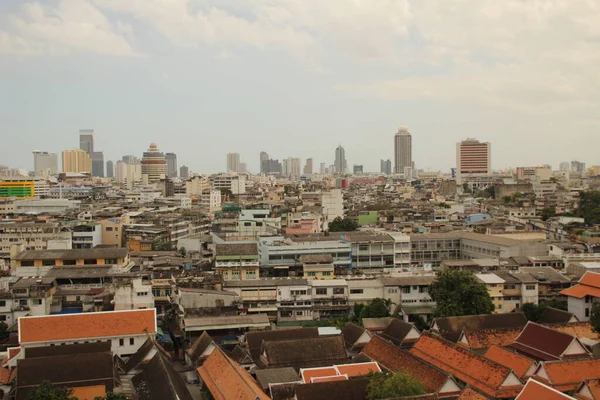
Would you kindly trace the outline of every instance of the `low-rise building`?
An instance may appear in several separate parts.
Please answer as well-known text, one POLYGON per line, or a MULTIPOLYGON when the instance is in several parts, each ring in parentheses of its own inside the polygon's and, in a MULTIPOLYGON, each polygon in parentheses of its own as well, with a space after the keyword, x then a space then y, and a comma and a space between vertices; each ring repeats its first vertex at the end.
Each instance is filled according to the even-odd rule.
POLYGON ((87 266, 110 265, 120 265, 122 266, 130 264, 129 251, 125 248, 96 248, 92 249, 52 250, 27 250, 18 254, 14 259, 17 268, 22 267, 40 267, 44 266, 48 267, 59 266, 87 266))
POLYGON ((329 254, 313 254, 309 255, 303 255, 299 258, 303 268, 303 275, 304 279, 334 279, 334 272, 333 257, 329 254))
POLYGON ((217 244, 215 247, 215 264, 214 271, 222 276, 224 280, 250 280, 259 278, 259 263, 258 248, 256 243, 251 243, 247 244, 217 244))
POLYGON ((71 241, 71 233, 67 228, 63 228, 60 224, 56 223, 4 223, 0 225, 0 256, 5 256, 9 255, 11 246, 18 244, 22 244, 25 250, 47 250, 49 240, 71 241))
POLYGON ((591 311, 594 303, 600 300, 600 273, 592 272, 586 272, 576 285, 564 290, 559 293, 562 295, 567 296, 568 304, 568 311, 576 316, 579 321, 590 321, 591 311))
POLYGON ((494 313, 500 313, 505 312, 503 309, 503 292, 505 280, 501 278, 495 274, 492 273, 488 274, 475 274, 476 279, 485 285, 492 300, 494 307, 494 313))
POLYGON ((348 301, 348 286, 346 280, 342 279, 334 279, 330 280, 309 280, 313 301, 313 314, 315 319, 334 319, 348 316, 351 308, 348 301))

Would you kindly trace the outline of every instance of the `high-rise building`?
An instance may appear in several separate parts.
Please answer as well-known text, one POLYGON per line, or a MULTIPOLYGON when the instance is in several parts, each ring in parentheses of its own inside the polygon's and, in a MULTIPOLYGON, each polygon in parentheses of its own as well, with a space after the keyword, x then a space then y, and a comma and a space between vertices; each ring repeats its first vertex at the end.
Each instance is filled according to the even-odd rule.
POLYGON ((279 160, 268 159, 261 162, 261 169, 262 173, 267 174, 272 174, 281 175, 282 173, 282 165, 279 161, 279 160))
POLYGON ((392 172, 392 163, 390 159, 385 160, 381 159, 380 162, 380 173, 390 175, 392 172))
POLYGON ((353 165, 353 174, 358 175, 362 175, 364 173, 363 170, 363 165, 353 165))
POLYGON ((462 183, 462 179, 466 177, 488 176, 492 174, 491 165, 491 144, 487 142, 484 143, 472 138, 467 138, 467 139, 457 144, 456 151, 457 162, 456 163, 456 179, 458 184, 462 183))
POLYGON ((34 175, 37 176, 47 177, 51 175, 58 173, 58 158, 56 153, 50 153, 37 150, 33 151, 34 163, 34 175))
POLYGON ((321 164, 320 162, 320 170, 319 168, 320 174, 325 174, 326 172, 326 164, 322 162, 321 164))
POLYGON ((92 161, 89 153, 83 150, 79 149, 75 149, 71 150, 66 150, 62 152, 62 172, 85 173, 91 173, 92 167, 92 161))
POLYGON ((177 167, 177 157, 175 153, 165 153, 165 157, 167 164, 167 174, 168 178, 177 177, 178 172, 177 167))
POLYGON ((263 164, 264 162, 269 160, 269 155, 265 151, 261 151, 260 154, 260 171, 261 175, 262 173, 266 174, 267 172, 263 168, 263 166, 265 166, 268 164, 263 164))
POLYGON ((113 178, 114 176, 114 166, 113 161, 109 160, 106 163, 106 177, 109 178, 113 178))
POLYGON ((238 153, 228 153, 227 156, 227 171, 225 172, 240 172, 240 154, 238 153))
POLYGON ((571 172, 582 173, 586 170, 586 163, 577 161, 571 161, 571 172))
POLYGON ((155 143, 151 143, 147 151, 143 153, 143 157, 141 161, 141 165, 142 181, 145 183, 153 183, 158 182, 166 177, 167 171, 167 162, 163 154, 155 143))
POLYGON ((301 162, 300 158, 289 157, 283 160, 282 165, 282 174, 283 176, 299 178, 301 173, 301 162))
POLYGON ((247 164, 245 163, 240 163, 240 165, 239 172, 246 173, 247 171, 247 164))
POLYGON ((188 179, 189 177, 189 170, 187 166, 184 165, 180 168, 179 172, 179 176, 183 179, 188 179))
POLYGON ((122 157, 122 161, 128 164, 135 164, 140 163, 140 159, 139 158, 132 155, 127 155, 122 157))
POLYGON ((104 177, 104 165, 105 167, 103 152, 92 152, 91 156, 92 164, 92 176, 99 177, 104 177))
POLYGON ((567 172, 571 170, 570 165, 571 164, 567 161, 563 162, 561 162, 559 166, 559 170, 565 172, 567 172))
POLYGON ((334 161, 335 168, 335 172, 342 174, 347 172, 347 165, 344 148, 340 145, 336 148, 335 153, 335 163, 334 161))
POLYGON ((92 129, 80 129, 79 134, 80 145, 80 149, 86 152, 91 156, 94 151, 94 134, 93 136, 94 130, 92 129))
POLYGON ((399 174, 404 173, 404 167, 413 167, 412 160, 412 138, 407 126, 401 125, 394 137, 394 173, 399 174))
POLYGON ((126 182, 127 178, 127 172, 128 164, 121 160, 120 160, 116 162, 115 167, 115 180, 118 182, 123 183, 121 182, 126 182))
POLYGON ((313 173, 313 159, 311 158, 307 158, 306 161, 304 168, 304 175, 312 175, 313 173))

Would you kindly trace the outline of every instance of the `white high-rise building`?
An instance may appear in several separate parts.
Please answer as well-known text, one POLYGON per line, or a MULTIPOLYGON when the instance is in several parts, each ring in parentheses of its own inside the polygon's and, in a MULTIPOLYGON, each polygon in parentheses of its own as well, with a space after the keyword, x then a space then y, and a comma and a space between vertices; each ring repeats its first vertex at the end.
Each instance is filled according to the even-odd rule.
POLYGON ((487 142, 480 142, 477 140, 472 138, 468 138, 461 142, 457 143, 456 152, 457 161, 456 166, 456 180, 458 184, 462 184, 462 179, 466 177, 490 176, 492 172, 491 165, 491 144, 487 142))
POLYGON ((336 148, 335 153, 335 163, 334 161, 335 168, 335 172, 342 174, 347 172, 347 163, 345 155, 345 149, 340 145, 336 148))
POLYGON ((240 172, 241 165, 240 158, 240 154, 238 153, 228 153, 227 156, 227 173, 234 172, 240 172))
POLYGON ((56 153, 52 153, 44 152, 37 150, 33 150, 34 162, 34 175, 37 176, 47 177, 54 174, 58 173, 58 157, 56 153))
POLYGON ((127 176, 128 164, 121 160, 120 160, 115 163, 115 180, 120 183, 126 182, 127 178, 127 176))
POLYGON ((407 126, 401 125, 394 137, 394 173, 399 174, 403 174, 406 167, 413 168, 412 155, 412 138, 407 126))

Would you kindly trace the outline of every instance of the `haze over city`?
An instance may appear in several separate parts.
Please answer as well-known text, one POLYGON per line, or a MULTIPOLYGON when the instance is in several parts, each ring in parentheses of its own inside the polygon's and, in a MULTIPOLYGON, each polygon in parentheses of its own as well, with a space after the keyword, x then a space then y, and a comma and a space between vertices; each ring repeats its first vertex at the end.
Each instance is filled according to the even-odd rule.
POLYGON ((379 160, 393 158, 393 137, 401 123, 408 126, 413 137, 413 158, 418 169, 449 171, 455 164, 455 144, 469 136, 493 144, 492 168, 550 163, 556 168, 559 162, 578 159, 596 165, 599 141, 597 107, 600 86, 595 67, 600 51, 592 40, 600 23, 597 2, 521 1, 326 1, 162 1, 68 0, 39 2, 10 0, 0 3, 0 72, 3 78, 0 94, 0 117, 3 135, 12 141, 0 149, 0 162, 14 167, 32 169, 31 150, 57 152, 78 147, 79 129, 94 128, 96 147, 103 150, 105 160, 117 160, 130 153, 139 157, 153 141, 164 151, 177 153, 180 162, 203 174, 225 170, 224 154, 238 151, 251 172, 259 172, 259 151, 266 151, 274 158, 298 157, 332 164, 336 146, 343 144, 349 165, 362 163, 365 171, 379 171, 379 160))

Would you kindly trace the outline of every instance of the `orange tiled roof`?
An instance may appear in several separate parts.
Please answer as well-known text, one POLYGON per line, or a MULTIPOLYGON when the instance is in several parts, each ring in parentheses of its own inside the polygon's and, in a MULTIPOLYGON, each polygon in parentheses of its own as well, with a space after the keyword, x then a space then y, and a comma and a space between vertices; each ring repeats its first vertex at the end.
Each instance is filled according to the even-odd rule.
POLYGON ((579 281, 578 283, 581 284, 593 287, 598 288, 600 289, 600 273, 590 272, 586 272, 579 281))
POLYGON ((444 339, 434 336, 430 333, 424 333, 410 351, 417 356, 431 363, 484 393, 497 398, 513 398, 522 388, 521 383, 503 387, 504 382, 512 375, 516 381, 519 381, 509 368, 476 354, 444 339))
MULTIPOLYGON (((594 400, 600 400, 600 379, 595 379, 591 380, 587 380, 581 384, 583 385, 581 386, 585 385, 589 391, 592 397, 591 399, 594 400)), ((577 399, 581 397, 576 394, 577 399)), ((584 399, 589 399, 589 397, 584 397, 586 398, 584 399)), ((584 398, 582 395, 581 398, 584 398)))
POLYGON ((517 353, 498 346, 491 346, 483 355, 483 356, 509 368, 512 369, 519 378, 526 376, 527 372, 532 366, 536 365, 535 361, 517 353))
POLYGON ((0 383, 5 385, 9 385, 13 381, 16 376, 16 369, 10 370, 6 368, 2 367, 0 367, 0 383))
POLYGON ((485 396, 473 389, 469 387, 463 391, 457 399, 458 400, 489 400, 489 398, 485 396))
POLYGON ((559 293, 562 295, 581 299, 587 296, 592 296, 600 299, 600 288, 579 284, 571 287, 563 290, 559 293))
POLYGON ((327 377, 334 376, 338 375, 336 368, 332 366, 333 367, 320 367, 314 368, 300 369, 300 374, 302 378, 304 383, 311 383, 312 378, 323 377, 327 377))
POLYGON ((579 338, 588 338, 598 340, 600 336, 593 328, 589 322, 571 322, 573 323, 557 324, 550 324, 544 325, 552 329, 575 336, 579 338))
POLYGON ((334 375, 336 376, 331 376, 315 377, 311 379, 310 383, 320 383, 324 382, 343 381, 348 380, 348 376, 344 375, 334 375))
POLYGON ((147 333, 151 334, 156 333, 156 322, 155 309, 146 309, 142 310, 133 310, 75 314, 32 317, 23 317, 18 319, 19 329, 19 343, 43 342, 102 337, 115 337, 147 333))
POLYGON ((72 387, 73 392, 72 396, 78 400, 93 400, 98 397, 103 399, 107 394, 105 385, 94 385, 96 386, 72 387))
POLYGON ((477 331, 465 331, 463 333, 469 344, 470 348, 477 349, 481 349, 489 347, 493 345, 504 346, 511 344, 518 336, 523 328, 509 328, 507 329, 492 329, 477 331))
POLYGON ((517 396, 515 400, 574 400, 574 398, 564 394, 543 384, 532 379, 529 379, 525 386, 519 395, 517 396))
POLYGON ((368 375, 371 373, 381 372, 381 370, 376 362, 366 362, 368 363, 347 364, 341 365, 337 365, 336 368, 340 375, 344 375, 345 373, 349 377, 356 377, 368 375))
POLYGON ((600 359, 592 359, 588 360, 573 360, 546 362, 541 364, 536 372, 535 379, 548 384, 557 390, 562 391, 566 391, 575 390, 579 385, 583 381, 591 379, 600 379, 600 359), (542 369, 548 377, 548 380, 541 376, 542 369))
POLYGON ((204 383, 211 393, 215 400, 270 400, 253 378, 244 370, 223 353, 221 349, 216 349, 207 359, 202 366, 197 369, 204 383))

